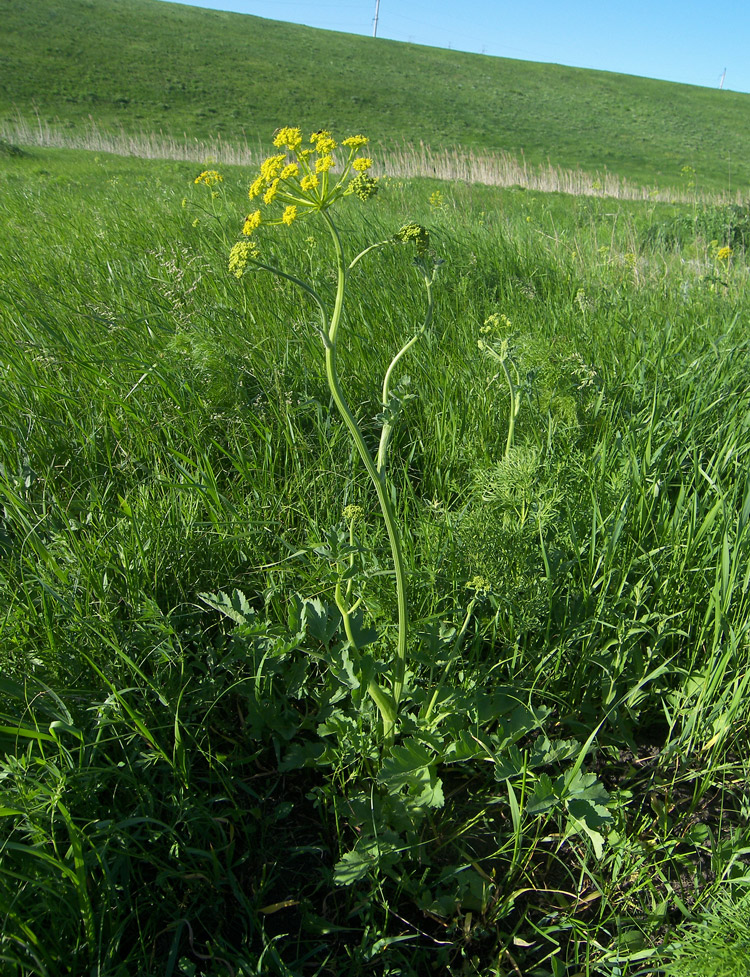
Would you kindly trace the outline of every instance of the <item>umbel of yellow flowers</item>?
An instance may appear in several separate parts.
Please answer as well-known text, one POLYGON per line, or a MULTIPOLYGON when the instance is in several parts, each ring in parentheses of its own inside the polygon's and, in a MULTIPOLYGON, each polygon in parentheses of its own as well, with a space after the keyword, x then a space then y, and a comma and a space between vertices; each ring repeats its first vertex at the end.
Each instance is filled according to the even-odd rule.
POLYGON ((306 144, 299 128, 285 127, 277 131, 272 144, 280 151, 262 161, 259 174, 249 187, 248 197, 256 206, 246 217, 242 229, 243 238, 230 251, 229 271, 240 278, 249 261, 259 256, 259 250, 252 238, 253 232, 262 225, 289 225, 314 213, 327 210, 340 198, 353 193, 364 202, 378 191, 377 180, 367 175, 373 160, 360 154, 369 139, 362 135, 354 135, 337 144, 330 132, 323 130, 313 133, 306 144))

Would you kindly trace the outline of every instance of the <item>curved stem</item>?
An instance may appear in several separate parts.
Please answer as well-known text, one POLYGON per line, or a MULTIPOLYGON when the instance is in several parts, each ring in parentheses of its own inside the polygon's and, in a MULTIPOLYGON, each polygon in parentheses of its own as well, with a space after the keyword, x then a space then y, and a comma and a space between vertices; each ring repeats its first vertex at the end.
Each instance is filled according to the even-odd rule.
POLYGON ((516 376, 517 383, 515 385, 506 364, 507 351, 500 354, 490 346, 484 345, 484 349, 493 359, 500 363, 508 386, 510 403, 508 433, 504 458, 508 458, 514 443, 514 434, 516 418, 520 410, 520 396, 519 392, 520 378, 518 370, 512 360, 510 361, 516 376))
POLYGON ((312 297, 318 307, 322 318, 323 327, 324 331, 328 327, 328 322, 325 308, 321 299, 313 288, 304 281, 273 266, 251 259, 251 263, 258 268, 268 271, 295 284, 312 297))
MULTIPOLYGON (((427 295, 428 305, 423 323, 414 335, 401 349, 392 360, 385 374, 382 393, 383 408, 387 407, 390 394, 390 385, 393 372, 396 366, 402 358, 424 333, 430 324, 433 312, 434 302, 432 291, 432 278, 427 274, 426 270, 422 264, 422 269, 427 295)), ((377 469, 381 476, 384 472, 388 445, 393 427, 391 422, 385 421, 382 428, 377 459, 377 469)))
MULTIPOLYGON (((408 625, 408 611, 406 591, 406 576, 400 537, 392 504, 386 489, 385 481, 378 471, 355 418, 348 405, 338 376, 336 339, 341 322, 347 271, 342 247, 337 228, 328 214, 322 210, 321 215, 327 224, 334 243, 337 268, 337 293, 329 327, 325 352, 326 370, 329 387, 334 400, 374 486, 383 516, 390 544, 396 581, 398 620, 397 652, 393 670, 392 700, 397 711, 403 689, 405 672, 408 625)), ((386 695, 377 685, 377 693, 373 694, 373 688, 367 689, 383 713, 375 694, 386 695)))
POLYGON ((390 239, 386 239, 371 245, 358 254, 350 263, 347 270, 351 271, 362 258, 370 252, 385 245, 392 243, 390 239))

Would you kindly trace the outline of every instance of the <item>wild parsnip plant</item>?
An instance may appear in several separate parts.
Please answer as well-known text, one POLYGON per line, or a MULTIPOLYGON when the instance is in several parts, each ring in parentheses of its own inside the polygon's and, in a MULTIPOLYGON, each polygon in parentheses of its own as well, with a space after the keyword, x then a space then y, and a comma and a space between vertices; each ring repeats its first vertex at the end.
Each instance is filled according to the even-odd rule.
POLYGON ((508 389, 509 404, 508 409, 508 433, 504 458, 508 458, 514 443, 515 423, 520 409, 521 397, 521 378, 517 366, 513 360, 511 349, 511 335, 498 335, 501 326, 507 331, 512 326, 506 314, 493 313, 484 323, 480 331, 483 336, 477 342, 478 348, 501 367, 508 389))
MULTIPOLYGON (((320 336, 324 351, 327 382, 334 401, 375 490, 388 536, 394 569, 398 616, 398 635, 395 655, 381 679, 373 673, 373 662, 362 657, 362 646, 352 628, 352 616, 363 599, 350 603, 354 579, 350 572, 345 591, 337 580, 335 598, 349 646, 340 653, 352 657, 355 672, 380 712, 385 743, 394 742, 405 677, 409 628, 406 567, 404 561, 401 532, 395 514, 392 489, 387 476, 388 451, 393 429, 405 399, 402 385, 393 382, 397 366, 430 325, 433 308, 432 286, 436 267, 429 257, 429 234, 420 224, 406 224, 390 238, 372 243, 351 258, 345 252, 342 236, 331 212, 342 199, 353 195, 365 203, 378 192, 378 181, 367 175, 373 160, 361 153, 369 141, 362 134, 345 138, 339 146, 327 130, 314 132, 306 145, 298 128, 284 127, 275 135, 274 145, 280 152, 265 159, 248 192, 251 202, 261 199, 268 210, 255 209, 244 219, 243 238, 232 247, 228 269, 239 278, 248 267, 268 271, 295 284, 316 304, 320 317, 320 336), (338 360, 348 277, 361 260, 378 249, 399 242, 415 246, 415 261, 426 290, 427 308, 421 325, 393 356, 383 378, 379 419, 381 430, 376 456, 372 455, 348 402, 339 377, 338 360), (314 284, 265 262, 253 235, 259 227, 287 225, 317 216, 334 243, 336 290, 332 305, 328 308, 314 284), (335 154, 340 156, 340 173, 335 154)), ((351 551, 348 571, 354 572, 354 510, 349 506, 344 512, 351 551)))

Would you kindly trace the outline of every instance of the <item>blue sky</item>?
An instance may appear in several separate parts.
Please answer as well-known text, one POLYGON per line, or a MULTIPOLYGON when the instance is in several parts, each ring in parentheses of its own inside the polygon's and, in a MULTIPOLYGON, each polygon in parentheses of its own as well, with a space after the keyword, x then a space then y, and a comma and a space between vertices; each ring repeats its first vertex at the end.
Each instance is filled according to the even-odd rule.
MULTIPOLYGON (((627 3, 604 0, 532 0, 528 4, 513 0, 379 0, 378 37, 518 59, 600 69, 717 88, 726 67, 725 89, 750 93, 750 1, 742 0, 709 3, 696 0, 631 0, 627 3)), ((191 5, 243 13, 356 34, 372 35, 376 0, 191 0, 191 5)))

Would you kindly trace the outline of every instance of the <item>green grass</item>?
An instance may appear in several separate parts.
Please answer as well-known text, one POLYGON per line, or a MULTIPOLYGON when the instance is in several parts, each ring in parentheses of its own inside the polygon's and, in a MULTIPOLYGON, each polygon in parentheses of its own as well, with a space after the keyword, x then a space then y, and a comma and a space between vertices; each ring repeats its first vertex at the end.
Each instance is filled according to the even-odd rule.
POLYGON ((100 125, 199 137, 220 136, 227 141, 262 140, 280 124, 364 132, 391 144, 403 141, 522 153, 529 162, 602 172, 606 169, 643 185, 680 186, 682 166, 693 166, 701 190, 742 189, 750 179, 750 144, 745 123, 750 95, 675 84, 616 74, 495 58, 317 30, 253 17, 146 0, 13 0, 3 12, 4 53, 0 63, 0 117, 13 118, 15 113, 82 128, 93 118, 100 125))
MULTIPOLYGON (((749 537, 748 273, 741 247, 721 262, 701 220, 668 237, 685 212, 673 207, 454 185, 430 181, 389 181, 366 208, 350 197, 342 214, 345 239, 360 247, 394 232, 407 218, 430 226, 439 269, 434 325, 408 362, 413 400, 394 435, 392 466, 404 534, 414 635, 401 753, 378 756, 377 713, 318 664, 320 630, 301 624, 301 600, 331 604, 335 574, 322 543, 348 503, 362 505, 367 619, 390 639, 395 619, 388 548, 372 494, 328 395, 313 308, 292 285, 262 275, 235 280, 225 264, 247 205, 247 173, 226 169, 218 198, 193 183, 196 167, 39 149, 0 158, 0 597, 0 957, 4 974, 358 974, 595 975, 659 973, 659 960, 679 959, 680 922, 696 924, 747 880, 749 537), (507 453, 507 387, 477 343, 486 318, 503 313, 522 387, 513 448, 507 453), (413 717, 447 670, 437 720, 427 736, 413 717), (477 604, 465 585, 479 574, 488 587, 477 604), (400 771, 411 756, 420 787, 418 796, 400 771)), ((352 277, 341 364, 345 386, 369 441, 377 438, 377 375, 423 315, 423 297, 404 248, 371 257, 352 277)), ((328 244, 310 225, 258 232, 265 253, 330 289, 328 244)))

